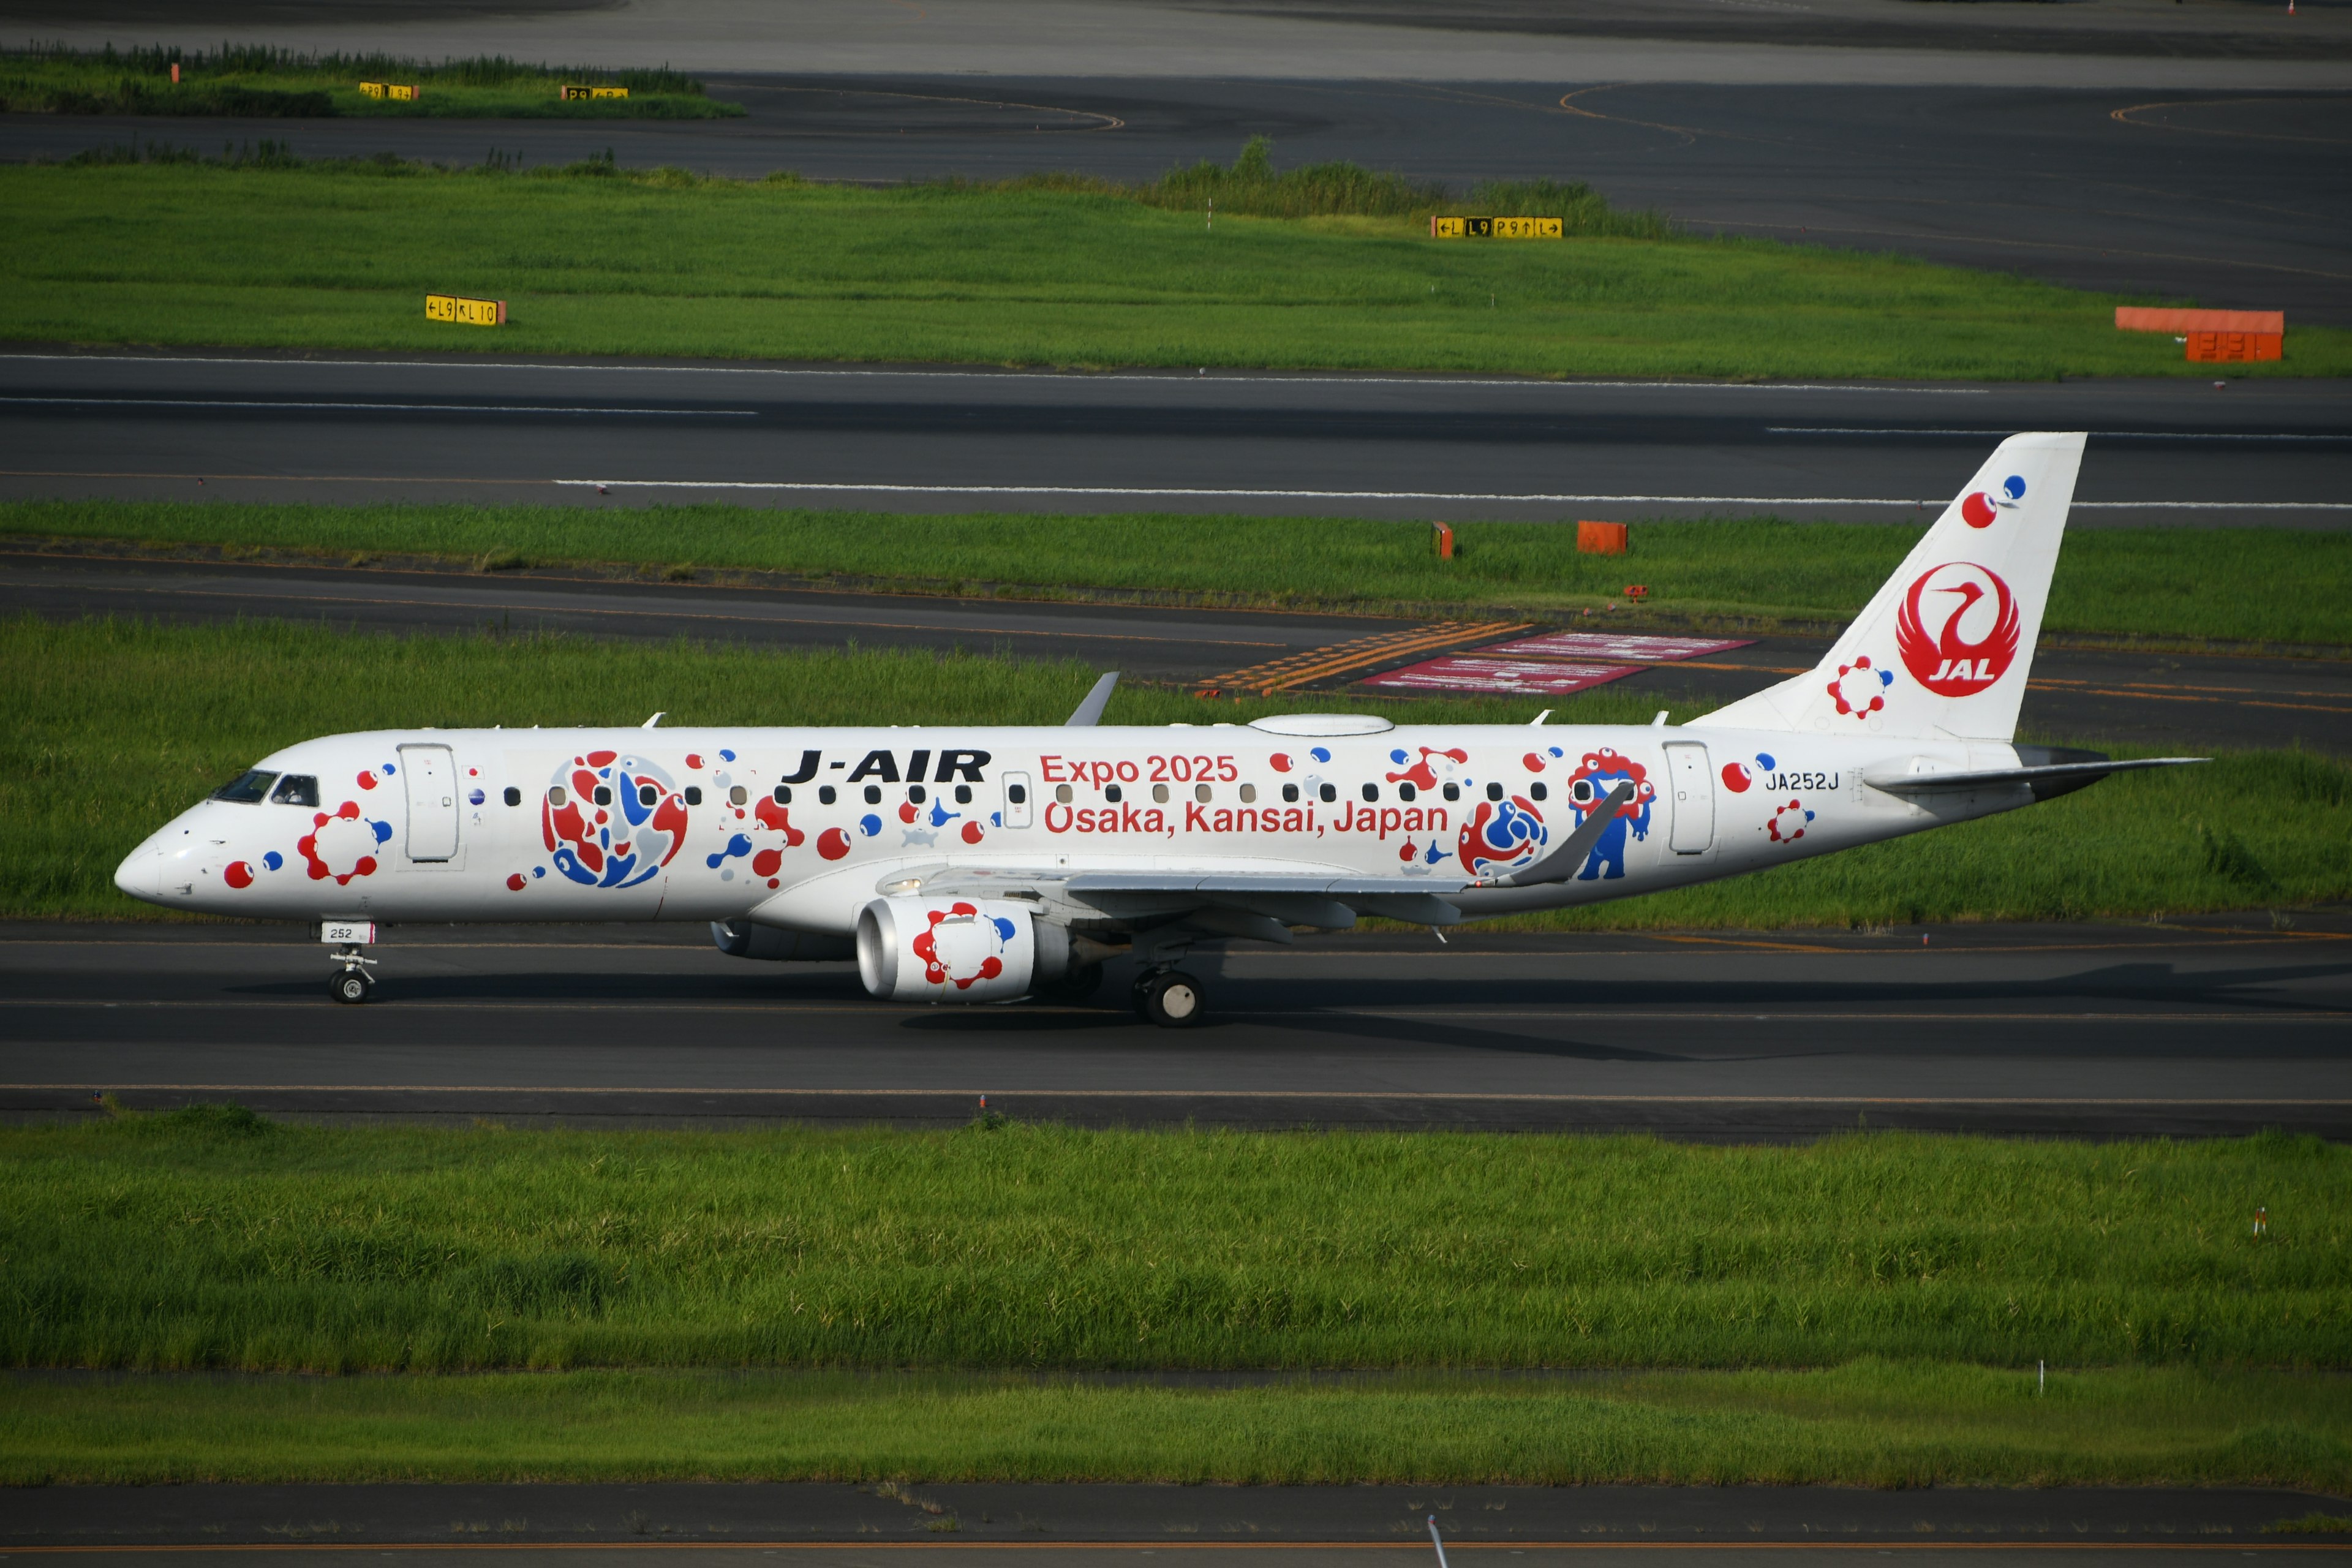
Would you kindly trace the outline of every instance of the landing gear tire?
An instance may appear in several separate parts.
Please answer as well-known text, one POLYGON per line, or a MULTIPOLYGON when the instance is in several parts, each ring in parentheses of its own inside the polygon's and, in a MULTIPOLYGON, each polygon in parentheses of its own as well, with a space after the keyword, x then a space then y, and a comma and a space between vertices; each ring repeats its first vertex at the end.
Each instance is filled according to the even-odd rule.
POLYGON ((1138 1011, 1150 1022, 1159 1026, 1174 1028, 1192 1026, 1200 1022, 1204 1012, 1205 994, 1199 980, 1181 972, 1169 972, 1149 977, 1137 987, 1136 1001, 1138 1011))
POLYGON ((348 1005, 364 1004, 371 999, 373 981, 363 970, 352 969, 337 973, 331 981, 330 994, 338 1003, 348 1005))

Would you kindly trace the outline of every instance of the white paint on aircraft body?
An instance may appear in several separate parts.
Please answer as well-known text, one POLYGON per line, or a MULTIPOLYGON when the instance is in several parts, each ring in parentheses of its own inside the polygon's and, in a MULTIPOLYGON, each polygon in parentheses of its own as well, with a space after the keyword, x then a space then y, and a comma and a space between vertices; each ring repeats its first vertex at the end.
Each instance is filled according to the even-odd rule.
POLYGON ((169 907, 287 921, 362 915, 381 921, 488 922, 742 919, 844 936, 881 887, 909 868, 1416 879, 1473 916, 1597 902, 1742 873, 2029 804, 2022 784, 1919 802, 1862 784, 1865 769, 1956 771, 2018 766, 2011 745, 1651 727, 1411 727, 1364 736, 1308 740, 1222 725, 1215 728, 727 729, 380 731, 310 740, 262 759, 258 771, 318 781, 317 805, 206 800, 134 850, 120 878, 127 891, 169 907), (1589 798, 1627 776, 1643 788, 1575 878, 1533 888, 1464 889, 1479 877, 1527 867, 1583 819, 1574 797, 1581 778, 1589 798), (432 837, 449 815, 434 798, 413 800, 403 774, 445 749, 455 786, 455 842, 432 837), (1008 776, 1036 791, 1028 826, 1004 826, 1008 776), (566 780, 604 773, 603 807, 566 780), (1696 769, 1670 769, 1667 746, 1693 746, 1696 769), (942 757, 961 763, 956 777, 937 780, 942 757))

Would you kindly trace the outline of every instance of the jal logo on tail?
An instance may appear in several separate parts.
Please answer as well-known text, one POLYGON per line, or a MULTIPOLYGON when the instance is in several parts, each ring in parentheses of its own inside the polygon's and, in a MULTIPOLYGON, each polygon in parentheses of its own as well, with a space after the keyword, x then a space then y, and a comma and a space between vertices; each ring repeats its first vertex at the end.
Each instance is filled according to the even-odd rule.
POLYGON ((2021 626, 2014 597, 2006 583, 1988 567, 1960 561, 1938 566, 1919 576, 1907 590, 1897 620, 1897 643, 1906 669, 1928 690, 1948 698, 1969 695, 1990 688, 2006 673, 2018 652, 2021 626))

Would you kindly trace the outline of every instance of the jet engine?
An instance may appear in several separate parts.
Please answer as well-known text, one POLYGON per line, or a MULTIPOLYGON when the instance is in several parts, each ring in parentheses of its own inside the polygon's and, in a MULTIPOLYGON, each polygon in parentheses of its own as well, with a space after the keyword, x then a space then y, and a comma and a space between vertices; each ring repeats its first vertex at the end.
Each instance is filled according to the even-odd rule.
MULTIPOLYGON (((876 899, 860 912, 856 936, 860 976, 869 994, 883 1000, 975 1003, 1013 999, 1028 994, 1039 975, 1039 926, 1026 904, 1003 900, 895 896, 876 899)), ((1056 955, 1066 950, 1066 941, 1054 946, 1056 955)))

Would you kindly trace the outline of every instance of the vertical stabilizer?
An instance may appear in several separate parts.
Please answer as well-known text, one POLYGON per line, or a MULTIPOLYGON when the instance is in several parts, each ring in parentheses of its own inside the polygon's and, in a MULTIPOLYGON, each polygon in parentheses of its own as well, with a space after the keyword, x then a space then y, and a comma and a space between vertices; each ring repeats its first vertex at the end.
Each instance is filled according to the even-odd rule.
POLYGON ((1873 732, 1898 738, 2011 741, 2014 731, 2084 445, 2084 433, 2032 433, 2004 440, 1815 669, 1694 721, 1693 727, 1827 732, 1873 732))

